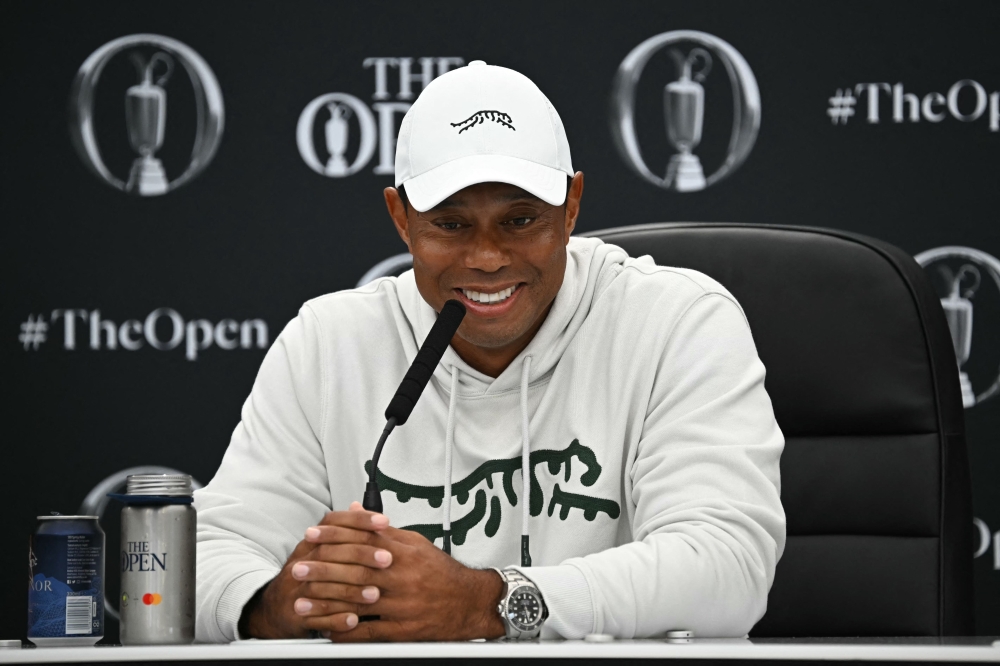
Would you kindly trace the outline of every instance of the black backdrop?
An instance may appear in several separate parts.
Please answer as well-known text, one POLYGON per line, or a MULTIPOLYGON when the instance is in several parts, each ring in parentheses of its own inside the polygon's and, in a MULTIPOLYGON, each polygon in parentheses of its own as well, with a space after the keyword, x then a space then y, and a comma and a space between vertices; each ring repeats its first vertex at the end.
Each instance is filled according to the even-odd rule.
MULTIPOLYGON (((914 254, 949 245, 980 250, 978 257, 948 256, 929 269, 945 297, 946 273, 970 264, 980 272, 980 286, 967 269, 961 288, 975 310, 968 373, 974 391, 985 393, 1000 367, 1000 291, 988 257, 1000 255, 998 170, 1000 65, 997 56, 1000 5, 994 2, 926 3, 667 2, 553 3, 271 2, 59 3, 5 2, 0 29, 3 102, 0 106, 3 280, 4 481, 0 488, 6 519, 0 558, 0 638, 26 636, 25 549, 36 514, 75 511, 87 493, 106 476, 135 465, 168 465, 208 482, 218 466, 266 348, 306 298, 352 286, 376 262, 406 250, 390 226, 380 195, 392 176, 377 172, 383 141, 376 137, 372 160, 352 175, 331 178, 308 167, 295 136, 301 113, 314 98, 337 92, 354 96, 379 121, 377 104, 400 103, 400 58, 410 58, 415 77, 428 57, 436 75, 439 59, 484 60, 523 71, 545 91, 564 119, 576 167, 587 174, 581 230, 664 220, 744 221, 827 226, 877 236, 914 254), (224 104, 224 127, 213 157, 195 178, 160 197, 129 194, 109 185, 87 167, 86 152, 73 147, 82 105, 73 79, 89 56, 111 40, 144 32, 169 37, 191 47, 214 72, 224 104), (613 79, 623 59, 645 39, 674 30, 699 30, 726 41, 747 61, 760 92, 760 129, 746 162, 700 192, 672 192, 639 177, 613 139, 613 79), (386 86, 379 100, 374 58, 385 58, 386 86), (876 84, 878 123, 870 115, 868 82, 876 84), (914 95, 895 110, 890 85, 914 95)), ((129 144, 123 95, 140 80, 128 56, 172 52, 175 69, 162 87, 168 98, 164 143, 156 154, 171 182, 188 167, 198 136, 199 78, 188 74, 185 57, 155 44, 139 44, 110 58, 92 89, 95 144, 110 172, 124 180, 137 154, 129 144)), ((980 634, 1000 634, 1000 398, 966 409, 977 521, 977 626, 980 634)), ((679 76, 666 48, 652 55, 638 82, 634 108, 638 143, 651 171, 662 176, 672 151, 664 126, 662 87, 679 76)), ((732 86, 716 49, 714 69, 705 80, 704 138, 695 151, 710 174, 726 159, 734 111, 732 86)), ((349 163, 364 149, 363 112, 336 111, 322 102, 304 134, 323 164, 339 150, 349 163), (335 111, 347 115, 348 145, 326 141, 325 125, 335 111)), ((106 526, 112 555, 115 529, 111 508, 106 526)), ((212 112, 202 103, 204 128, 210 135, 212 112)))

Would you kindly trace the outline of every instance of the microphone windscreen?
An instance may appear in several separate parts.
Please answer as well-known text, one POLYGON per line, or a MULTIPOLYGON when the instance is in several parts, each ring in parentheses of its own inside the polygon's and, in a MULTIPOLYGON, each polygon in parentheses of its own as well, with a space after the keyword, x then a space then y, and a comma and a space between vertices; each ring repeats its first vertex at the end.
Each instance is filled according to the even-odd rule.
POLYGON ((457 300, 449 300, 444 305, 435 323, 428 334, 385 412, 386 419, 395 417, 397 425, 403 425, 407 420, 422 392, 449 345, 466 313, 466 307, 457 300))

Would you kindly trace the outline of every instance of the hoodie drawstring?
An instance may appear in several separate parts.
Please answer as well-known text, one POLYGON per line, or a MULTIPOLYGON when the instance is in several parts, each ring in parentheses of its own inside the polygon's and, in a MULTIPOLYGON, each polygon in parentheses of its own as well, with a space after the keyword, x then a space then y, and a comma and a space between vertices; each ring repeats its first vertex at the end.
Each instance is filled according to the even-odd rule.
POLYGON ((446 428, 445 461, 445 472, 443 502, 444 515, 443 520, 443 552, 451 554, 451 519, 450 521, 452 486, 452 456, 454 444, 455 415, 459 374, 459 368, 453 365, 452 369, 449 405, 446 428))
POLYGON ((521 391, 522 440, 522 524, 521 547, 521 566, 531 567, 531 560, 529 548, 529 522, 530 478, 531 474, 530 459, 528 400, 528 390, 531 356, 526 354, 522 366, 521 391))
MULTIPOLYGON (((531 566, 531 559, 529 549, 529 535, 530 465, 529 419, 528 410, 528 390, 531 358, 529 354, 523 360, 520 392, 522 436, 521 466, 522 470, 522 524, 521 547, 521 566, 531 566)), ((451 508, 452 486, 452 465, 459 370, 457 366, 452 366, 451 387, 446 428, 445 459, 445 473, 443 499, 443 543, 442 550, 446 553, 451 554, 451 508)))

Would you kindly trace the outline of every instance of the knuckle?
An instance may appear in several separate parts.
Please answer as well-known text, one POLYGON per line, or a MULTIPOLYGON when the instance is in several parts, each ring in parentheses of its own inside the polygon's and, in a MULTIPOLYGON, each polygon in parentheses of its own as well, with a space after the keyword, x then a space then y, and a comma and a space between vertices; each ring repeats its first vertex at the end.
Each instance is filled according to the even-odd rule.
POLYGON ((339 603, 348 600, 348 597, 344 596, 347 586, 337 583, 330 583, 326 591, 326 597, 331 600, 331 603, 339 603))

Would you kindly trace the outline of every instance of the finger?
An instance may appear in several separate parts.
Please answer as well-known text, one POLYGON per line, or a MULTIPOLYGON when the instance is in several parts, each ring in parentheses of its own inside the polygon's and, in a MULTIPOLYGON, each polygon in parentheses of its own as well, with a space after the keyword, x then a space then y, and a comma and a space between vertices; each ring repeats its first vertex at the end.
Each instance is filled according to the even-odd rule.
POLYGON ((350 631, 358 625, 358 617, 357 613, 348 612, 331 615, 318 617, 313 617, 305 619, 304 624, 305 628, 321 632, 324 636, 330 638, 335 635, 350 631))
POLYGON ((367 586, 374 583, 373 577, 377 572, 372 568, 360 565, 310 561, 303 561, 295 564, 292 568, 291 574, 294 579, 305 582, 325 582, 344 583, 352 585, 367 586))
POLYGON ((309 560, 347 564, 357 564, 377 568, 386 568, 391 564, 393 559, 392 554, 389 550, 372 546, 357 544, 324 544, 315 549, 309 556, 309 560))
POLYGON ((373 594, 369 597, 361 597, 362 601, 356 602, 350 599, 333 599, 313 591, 313 586, 322 584, 309 584, 300 593, 301 597, 296 598, 297 607, 293 604, 295 612, 304 617, 314 617, 324 615, 332 615, 342 612, 353 612, 361 618, 379 616, 383 619, 389 619, 403 617, 412 614, 412 603, 398 596, 382 596, 380 589, 373 586, 357 588, 361 590, 370 590, 373 594), (300 601, 306 601, 312 604, 326 602, 330 604, 328 612, 323 612, 324 608, 314 612, 315 606, 308 606, 300 601))
POLYGON ((311 543, 358 543, 362 544, 373 543, 377 540, 381 533, 369 530, 363 530, 333 525, 321 525, 308 528, 305 532, 305 540, 311 543))
POLYGON ((346 613, 352 613, 360 616, 367 613, 368 606, 338 601, 300 597, 296 599, 293 605, 295 613, 304 617, 316 617, 327 616, 346 613))
POLYGON ((334 511, 328 512, 320 522, 320 525, 337 525, 350 528, 362 530, 379 530, 383 529, 389 525, 389 518, 383 514, 365 511, 350 510, 352 511, 334 511))
POLYGON ((420 533, 411 530, 388 527, 379 535, 384 536, 409 545, 425 545, 431 542, 420 533))
POLYGON ((324 636, 335 642, 370 642, 412 639, 413 635, 408 635, 406 626, 402 622, 387 620, 373 620, 356 624, 351 629, 344 631, 333 631, 324 636))
POLYGON ((363 505, 359 502, 355 501, 350 504, 348 511, 364 511, 363 505))
POLYGON ((365 586, 347 585, 342 583, 310 582, 304 585, 300 593, 306 598, 313 599, 319 599, 340 601, 362 605, 376 602, 381 596, 380 588, 373 586, 365 586))

